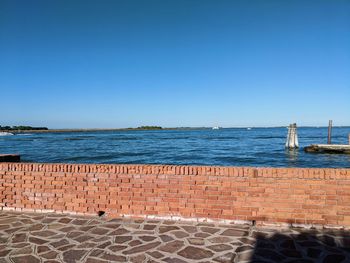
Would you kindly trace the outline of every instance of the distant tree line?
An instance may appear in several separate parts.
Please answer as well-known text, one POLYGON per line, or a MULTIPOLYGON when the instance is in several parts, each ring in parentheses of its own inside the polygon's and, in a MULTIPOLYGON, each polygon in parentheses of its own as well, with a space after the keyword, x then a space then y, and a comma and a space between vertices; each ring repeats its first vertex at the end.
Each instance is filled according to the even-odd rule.
POLYGON ((141 126, 136 129, 149 130, 160 130, 163 128, 160 126, 141 126))
POLYGON ((48 130, 48 128, 46 127, 40 127, 24 126, 1 126, 0 124, 0 130, 12 131, 21 130, 48 130))

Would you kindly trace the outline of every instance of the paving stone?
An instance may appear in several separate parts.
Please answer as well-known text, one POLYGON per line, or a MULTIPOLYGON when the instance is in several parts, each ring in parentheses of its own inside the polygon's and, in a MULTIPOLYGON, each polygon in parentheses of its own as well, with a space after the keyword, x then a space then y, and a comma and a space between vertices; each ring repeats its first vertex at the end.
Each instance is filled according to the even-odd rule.
POLYGON ((145 255, 137 255, 139 256, 130 257, 129 262, 136 263, 142 263, 146 262, 147 259, 145 255))
POLYGON ((204 232, 212 234, 214 234, 220 231, 220 229, 211 227, 200 227, 201 231, 204 232))
POLYGON ((29 242, 39 245, 45 244, 46 243, 50 241, 48 241, 40 238, 34 237, 29 237, 29 242))
POLYGON ((27 235, 24 233, 17 233, 19 234, 15 234, 12 239, 12 241, 11 239, 12 243, 17 243, 24 242, 26 239, 27 235))
POLYGON ((163 262, 172 263, 186 263, 188 262, 178 258, 173 258, 167 257, 169 258, 165 258, 163 261, 163 262))
POLYGON ((83 225, 87 223, 88 223, 89 220, 81 219, 74 219, 71 223, 71 224, 76 225, 83 225))
POLYGON ((40 254, 51 250, 48 246, 37 246, 37 253, 40 254))
POLYGON ((70 242, 66 239, 61 239, 61 240, 49 243, 49 245, 50 245, 55 248, 61 247, 65 245, 68 245, 69 243, 70 242))
POLYGON ((9 238, 9 236, 5 237, 4 235, 2 236, 0 236, 0 244, 7 243, 7 241, 9 238))
POLYGON ((1 219, 0 222, 1 225, 4 224, 12 223, 15 222, 15 218, 8 218, 4 219, 1 219))
POLYGON ((235 254, 231 252, 230 252, 228 253, 227 253, 223 255, 213 258, 213 259, 215 262, 224 263, 229 263, 233 262, 234 258, 235 258, 235 254))
MULTIPOLYGON (((102 219, 102 220, 93 219, 93 220, 88 221, 87 225, 98 225, 102 226, 106 221, 102 219)), ((110 220, 109 222, 111 222, 110 220)))
POLYGON ((9 249, 4 249, 6 250, 1 250, 0 253, 0 257, 4 257, 10 253, 12 251, 9 249))
POLYGON ((181 225, 181 229, 182 227, 186 232, 191 233, 196 233, 198 230, 196 226, 191 226, 181 225))
POLYGON ((40 263, 40 259, 39 259, 36 257, 32 255, 25 255, 23 256, 11 257, 11 260, 15 263, 40 263))
POLYGON ((177 223, 174 221, 169 220, 165 220, 164 222, 163 220, 163 224, 168 225, 173 225, 177 223))
POLYGON ((70 231, 67 235, 68 238, 72 238, 72 239, 84 234, 85 234, 85 232, 79 231, 70 231))
POLYGON ((77 261, 78 261, 83 258, 83 256, 89 251, 83 250, 70 249, 70 250, 63 252, 63 258, 64 262, 69 263, 71 262, 74 263, 77 261))
POLYGON ((73 230, 75 230, 75 227, 69 226, 68 227, 64 227, 59 229, 57 229, 61 232, 67 233, 73 230))
POLYGON ((93 239, 93 237, 89 235, 81 235, 75 238, 72 238, 77 242, 81 242, 79 243, 87 241, 91 239, 93 239))
POLYGON ((91 240, 92 241, 98 243, 109 241, 112 239, 108 236, 102 236, 102 237, 100 236, 91 240))
POLYGON ((207 239, 210 241, 208 242, 215 243, 228 243, 232 241, 232 238, 227 237, 223 237, 219 236, 220 237, 215 237, 207 239))
POLYGON ((110 229, 101 228, 97 227, 98 228, 94 228, 91 232, 93 234, 99 235, 103 235, 107 234, 110 230, 110 229))
POLYGON ((47 224, 49 224, 57 220, 54 218, 46 218, 42 220, 42 223, 47 224))
POLYGON ((108 261, 100 259, 88 257, 85 262, 86 263, 108 263, 108 261))
POLYGON ((177 226, 167 226, 161 225, 159 228, 159 232, 160 234, 175 230, 177 230, 180 228, 177 226))
POLYGON ((8 234, 10 234, 14 233, 23 229, 25 227, 17 227, 15 228, 11 228, 4 231, 5 232, 8 234))
POLYGON ((125 256, 117 255, 107 252, 105 252, 99 256, 101 258, 109 261, 116 262, 125 262, 127 261, 125 256))
POLYGON ((189 246, 178 252, 178 255, 188 259, 194 259, 198 260, 199 259, 203 259, 211 257, 215 254, 209 250, 192 246, 189 246))
POLYGON ((8 229, 12 226, 8 225, 0 225, 0 230, 3 230, 8 229))
POLYGON ((225 244, 216 244, 218 245, 213 245, 206 247, 216 252, 226 251, 227 250, 231 250, 233 249, 232 246, 225 244))
POLYGON ((49 229, 53 229, 56 230, 57 229, 61 229, 61 228, 66 226, 64 224, 56 223, 54 224, 50 224, 46 227, 49 229))
POLYGON ((64 224, 67 224, 71 222, 73 220, 70 218, 65 217, 60 219, 57 221, 64 224))
POLYGON ((78 227, 78 230, 81 231, 85 232, 89 231, 89 230, 94 228, 95 227, 97 226, 90 225, 86 225, 84 226, 78 227))
POLYGON ((195 233, 194 236, 198 238, 207 238, 211 236, 212 235, 207 233, 203 233, 199 232, 201 233, 195 233))
POLYGON ((90 252, 89 256, 96 257, 102 254, 102 252, 103 254, 105 250, 97 248, 98 249, 94 249, 90 252))
POLYGON ((245 251, 241 253, 237 254, 236 258, 235 259, 236 262, 249 261, 249 263, 251 262, 254 254, 252 250, 248 250, 250 251, 245 251))
POLYGON ((134 247, 135 246, 137 246, 143 243, 139 240, 134 240, 130 242, 129 241, 128 245, 134 247))
POLYGON ((19 243, 11 244, 11 247, 14 248, 22 248, 28 246, 30 246, 30 243, 28 242, 22 242, 24 243, 19 243))
POLYGON ((238 237, 247 236, 249 232, 235 229, 228 229, 224 231, 221 235, 226 236, 231 236, 238 237))
POLYGON ((177 238, 184 238, 189 236, 189 234, 183 231, 174 231, 170 233, 175 236, 177 238))
POLYGON ((200 246, 205 244, 205 243, 204 239, 200 238, 189 238, 187 239, 190 244, 200 246))
POLYGON ((92 248, 96 247, 96 243, 90 242, 86 242, 82 243, 75 247, 80 248, 92 248))
POLYGON ((123 228, 119 228, 119 229, 113 231, 108 234, 110 236, 118 235, 122 235, 131 232, 123 228))
POLYGON ((168 242, 174 240, 174 238, 170 236, 166 235, 161 235, 159 236, 162 241, 164 242, 168 242))
POLYGON ((32 232, 31 235, 38 237, 49 237, 55 235, 56 235, 56 233, 52 231, 48 230, 42 230, 44 231, 40 231, 32 232))
POLYGON ((68 245, 66 245, 59 248, 57 250, 61 251, 65 251, 69 250, 77 245, 71 244, 68 245))
POLYGON ((33 226, 28 227, 28 231, 37 231, 42 229, 46 226, 42 224, 34 224, 36 225, 31 225, 33 226))
POLYGON ((12 251, 11 254, 11 256, 18 255, 28 254, 32 254, 33 252, 32 248, 29 246, 27 247, 26 247, 12 251))
POLYGON ((106 224, 101 225, 105 228, 114 229, 114 230, 118 229, 121 225, 122 224, 113 223, 110 223, 106 224))
POLYGON ((158 225, 153 225, 148 224, 144 225, 143 229, 146 230, 154 230, 157 226, 158 225))
POLYGON ((216 225, 213 223, 212 223, 203 222, 199 223, 195 226, 204 226, 209 227, 213 227, 216 225))
POLYGON ((177 251, 184 246, 184 241, 176 240, 171 242, 170 242, 158 248, 158 250, 165 252, 172 253, 173 253, 177 251))
POLYGON ((127 255, 132 254, 143 252, 147 251, 148 250, 152 249, 156 247, 161 243, 157 241, 158 242, 154 242, 139 246, 132 248, 123 252, 123 254, 127 255))
POLYGON ((254 248, 248 245, 242 245, 244 246, 239 246, 241 247, 236 248, 235 252, 237 253, 246 251, 251 250, 254 248))
POLYGON ((164 255, 158 251, 150 251, 152 252, 147 252, 147 254, 157 259, 159 259, 163 257, 164 257, 164 255))
POLYGON ((114 242, 119 244, 124 243, 133 239, 132 238, 131 236, 117 236, 116 238, 115 236, 114 242))
POLYGON ((57 257, 58 253, 59 252, 54 251, 51 251, 44 253, 40 255, 42 257, 48 259, 55 259, 57 257))
POLYGON ((115 252, 123 250, 127 248, 129 246, 123 245, 114 245, 110 246, 107 248, 113 252, 115 252))
POLYGON ((99 248, 103 249, 111 245, 113 243, 111 241, 107 241, 97 246, 99 248))
POLYGON ((157 237, 155 236, 139 236, 139 240, 140 239, 143 241, 147 242, 155 240, 157 237))

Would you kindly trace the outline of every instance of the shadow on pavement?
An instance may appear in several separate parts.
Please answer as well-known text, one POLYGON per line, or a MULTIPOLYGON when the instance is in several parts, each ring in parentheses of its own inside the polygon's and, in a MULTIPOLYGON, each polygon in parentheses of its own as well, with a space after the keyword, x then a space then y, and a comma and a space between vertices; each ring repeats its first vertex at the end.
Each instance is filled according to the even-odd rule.
POLYGON ((340 230, 316 230, 294 229, 289 229, 283 230, 277 233, 260 230, 252 230, 250 244, 241 246, 236 249, 236 254, 232 261, 233 262, 266 263, 276 262, 289 263, 350 263, 350 231, 340 230))

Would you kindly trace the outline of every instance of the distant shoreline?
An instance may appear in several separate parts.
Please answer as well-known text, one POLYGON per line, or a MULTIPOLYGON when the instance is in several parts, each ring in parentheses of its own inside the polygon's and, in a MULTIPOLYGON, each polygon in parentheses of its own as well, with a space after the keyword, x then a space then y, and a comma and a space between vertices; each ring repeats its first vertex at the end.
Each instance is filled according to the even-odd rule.
MULTIPOLYGON (((59 129, 37 130, 1 130, 1 132, 9 132, 14 134, 27 133, 57 133, 78 132, 94 132, 117 131, 151 131, 174 130, 202 130, 206 129, 211 131, 212 127, 176 127, 170 128, 172 127, 168 128, 155 129, 131 128, 99 128, 77 129, 59 129)), ((277 126, 273 127, 235 127, 219 128, 222 129, 245 129, 249 128, 253 129, 276 128, 285 128, 288 126, 277 126)), ((327 128, 327 126, 300 126, 297 128, 327 128)), ((333 126, 333 128, 350 128, 350 126, 333 126)))
POLYGON ((172 128, 152 129, 132 128, 112 128, 108 129, 108 128, 77 129, 58 129, 38 130, 2 130, 2 132, 8 132, 16 134, 21 133, 56 133, 75 132, 91 132, 118 131, 151 131, 172 130, 189 130, 206 129, 210 129, 212 128, 204 127, 192 127, 194 128, 188 127, 182 127, 184 128, 178 127, 180 128, 172 128))

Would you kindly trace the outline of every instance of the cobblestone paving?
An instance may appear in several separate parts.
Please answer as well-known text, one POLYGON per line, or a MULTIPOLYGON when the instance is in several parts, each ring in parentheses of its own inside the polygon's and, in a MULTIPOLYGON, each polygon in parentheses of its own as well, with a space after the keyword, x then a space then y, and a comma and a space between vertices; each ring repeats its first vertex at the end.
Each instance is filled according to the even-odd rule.
POLYGON ((274 229, 260 228, 244 225, 224 225, 201 223, 191 223, 155 220, 109 219, 51 214, 0 212, 0 262, 27 263, 45 262, 49 263, 60 262, 86 262, 90 263, 109 262, 167 262, 171 263, 192 262, 277 262, 300 263, 316 262, 327 263, 350 262, 350 237, 349 232, 337 230, 274 229))

